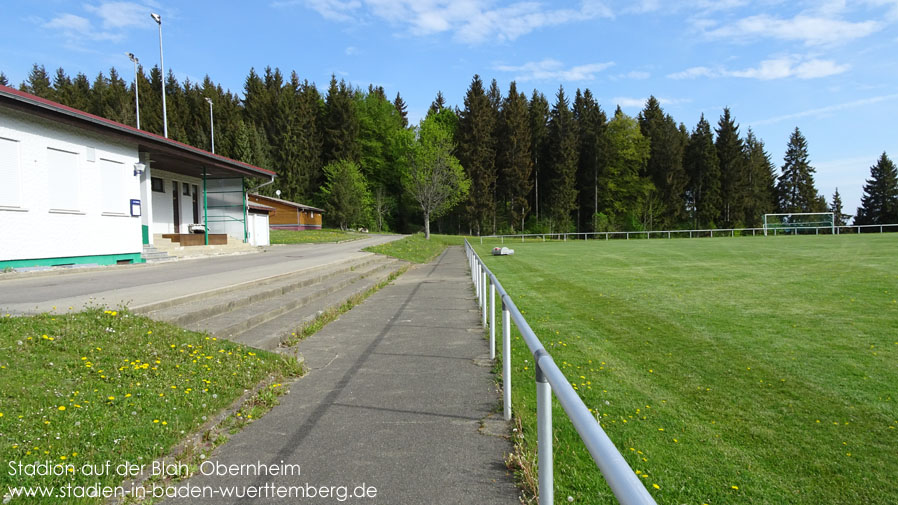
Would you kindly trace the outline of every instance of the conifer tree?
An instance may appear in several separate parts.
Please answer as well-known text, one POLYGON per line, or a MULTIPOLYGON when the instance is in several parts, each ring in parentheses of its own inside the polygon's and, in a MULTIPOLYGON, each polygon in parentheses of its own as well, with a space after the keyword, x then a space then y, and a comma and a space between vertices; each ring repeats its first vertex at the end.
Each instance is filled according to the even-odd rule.
POLYGON ((898 223, 898 171, 894 162, 883 152, 877 163, 870 168, 871 175, 864 186, 861 204, 857 211, 857 215, 854 222, 859 225, 882 224, 891 224, 898 223))
POLYGON ((495 208, 494 191, 496 181, 495 158, 495 140, 494 136, 495 118, 479 75, 475 75, 469 87, 464 100, 464 108, 460 114, 458 128, 456 133, 458 158, 471 180, 470 190, 466 207, 470 224, 477 235, 481 234, 484 230, 487 219, 491 218, 495 208))
POLYGON ((791 134, 777 186, 779 202, 778 208, 781 213, 817 212, 825 210, 820 205, 820 199, 814 181, 815 170, 809 163, 806 139, 797 127, 791 134))
POLYGON ((657 224, 663 227, 671 227, 684 220, 686 207, 684 200, 687 177, 683 164, 685 144, 682 134, 671 116, 665 114, 659 102, 654 96, 650 96, 638 117, 641 132, 650 141, 650 155, 646 168, 647 175, 654 184, 663 207, 661 211, 662 220, 657 224))
POLYGON ((434 100, 431 104, 428 111, 428 115, 440 112, 446 107, 446 103, 442 92, 438 90, 437 94, 434 100))
POLYGON ((338 160, 349 160, 358 163, 361 152, 358 142, 359 130, 359 121, 355 109, 352 88, 341 79, 338 84, 336 77, 332 75, 325 101, 323 123, 323 161, 327 163, 338 160))
POLYGON ((25 82, 24 81, 20 87, 21 90, 45 99, 54 100, 55 96, 52 88, 50 79, 45 67, 35 63, 25 82))
POLYGON ((324 184, 321 191, 328 219, 338 224, 342 230, 365 224, 370 200, 370 194, 365 179, 356 163, 349 160, 333 161, 324 167, 324 184))
POLYGON ((398 92, 397 91, 396 97, 393 103, 394 107, 399 115, 401 124, 403 128, 407 128, 409 123, 407 117, 408 114, 407 109, 407 105, 398 92))
POLYGON ((61 66, 56 71, 53 81, 53 87, 55 95, 55 100, 64 105, 73 107, 72 102, 73 86, 72 81, 61 66))
POLYGON ((838 188, 836 188, 832 198, 832 202, 830 206, 829 211, 833 213, 833 217, 834 225, 838 227, 845 226, 852 217, 853 216, 844 214, 842 200, 838 188))
POLYGON ((749 128, 743 148, 747 175, 744 219, 743 224, 748 227, 757 227, 761 224, 763 215, 774 212, 777 207, 776 186, 777 169, 770 156, 765 149, 764 143, 754 135, 753 131, 749 128))
POLYGON ((536 218, 540 220, 540 208, 546 195, 544 178, 547 171, 544 165, 548 165, 549 158, 546 154, 548 142, 549 105, 545 95, 534 89, 528 109, 531 137, 531 157, 533 164, 531 183, 533 190, 532 205, 536 218))
POLYGON ((549 181, 548 196, 549 210, 553 221, 559 232, 566 232, 570 230, 572 213, 577 205, 577 191, 576 178, 579 159, 577 126, 562 85, 556 94, 556 100, 551 111, 548 129, 548 141, 550 146, 551 160, 549 166, 549 181))
POLYGON ((598 176, 604 169, 605 153, 607 146, 603 145, 605 138, 606 116, 593 96, 591 91, 587 88, 582 94, 578 88, 575 94, 573 113, 577 125, 578 135, 578 149, 579 153, 577 182, 578 188, 578 229, 595 231, 595 219, 598 212, 598 176))
POLYGON ((504 195, 509 204, 510 224, 511 230, 523 230, 526 217, 529 210, 530 177, 532 168, 530 128, 527 97, 522 93, 518 93, 516 83, 511 81, 507 95, 503 103, 498 139, 497 165, 502 175, 504 195))
POLYGON ((719 120, 716 130, 716 148, 720 173, 721 215, 722 225, 729 228, 744 224, 745 213, 744 208, 746 190, 745 161, 742 141, 739 136, 739 127, 732 117, 728 106, 719 120))
POLYGON ((0 85, 6 86, 10 85, 7 77, 1 70, 0 73, 0 85))
POLYGON ((685 154, 685 168, 689 178, 686 195, 693 221, 693 228, 706 227, 715 227, 720 215, 720 175, 717 154, 709 123, 702 115, 691 135, 685 154))

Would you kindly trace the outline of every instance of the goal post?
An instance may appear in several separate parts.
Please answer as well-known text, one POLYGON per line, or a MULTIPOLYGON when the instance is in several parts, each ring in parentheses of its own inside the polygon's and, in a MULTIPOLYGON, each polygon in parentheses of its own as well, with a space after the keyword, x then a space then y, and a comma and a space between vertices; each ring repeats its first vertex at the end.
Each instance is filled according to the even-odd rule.
POLYGON ((834 212, 823 212, 819 213, 776 213, 764 214, 763 225, 764 235, 767 236, 770 230, 775 234, 781 232, 798 234, 803 230, 814 230, 818 233, 821 228, 828 228, 832 234, 836 234, 836 229, 834 216, 834 212))

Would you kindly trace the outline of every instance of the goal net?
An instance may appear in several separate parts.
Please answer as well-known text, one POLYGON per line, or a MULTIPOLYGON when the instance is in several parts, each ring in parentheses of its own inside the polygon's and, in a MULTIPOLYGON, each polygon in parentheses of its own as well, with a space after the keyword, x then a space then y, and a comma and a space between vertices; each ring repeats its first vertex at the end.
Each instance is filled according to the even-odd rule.
POLYGON ((777 234, 784 233, 798 234, 801 233, 811 233, 818 234, 821 230, 834 234, 836 233, 834 217, 834 213, 830 212, 822 213, 776 213, 764 215, 763 226, 765 237, 769 233, 777 234))

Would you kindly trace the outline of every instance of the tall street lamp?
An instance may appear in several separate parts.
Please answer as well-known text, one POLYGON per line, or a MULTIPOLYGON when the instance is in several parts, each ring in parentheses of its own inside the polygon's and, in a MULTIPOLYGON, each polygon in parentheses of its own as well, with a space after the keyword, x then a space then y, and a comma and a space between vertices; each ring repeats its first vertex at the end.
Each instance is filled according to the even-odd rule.
POLYGON ((126 53, 129 58, 134 64, 135 76, 134 84, 135 88, 135 97, 136 119, 136 128, 140 129, 139 99, 138 68, 139 59, 133 54, 129 52, 130 53, 126 53))
POLYGON ((160 62, 160 66, 162 86, 163 123, 164 133, 164 137, 168 138, 167 131, 167 116, 166 103, 165 82, 165 78, 162 41, 161 15, 152 12, 151 16, 157 23, 159 27, 160 62))
POLYGON ((214 126, 213 107, 213 103, 210 98, 206 97, 205 100, 209 105, 210 113, 210 119, 211 141, 211 151, 214 155, 215 152, 214 143, 214 126))

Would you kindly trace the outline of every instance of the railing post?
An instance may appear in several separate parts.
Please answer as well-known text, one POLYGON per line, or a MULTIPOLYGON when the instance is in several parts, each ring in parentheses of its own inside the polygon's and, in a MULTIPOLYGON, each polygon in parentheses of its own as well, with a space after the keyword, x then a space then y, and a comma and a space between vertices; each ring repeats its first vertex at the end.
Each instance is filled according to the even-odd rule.
POLYGON ((485 269, 482 274, 483 295, 482 314, 482 327, 486 328, 487 322, 487 312, 489 304, 486 295, 486 290, 488 279, 485 269))
POLYGON ((503 296, 502 305, 502 324, 503 342, 502 346, 503 374, 503 417, 505 421, 511 421, 511 364, 510 313, 503 296))
POLYGON ((495 298, 496 290, 494 281, 491 279, 490 288, 490 320, 489 324, 490 330, 490 358, 491 360, 495 359, 495 312, 496 314, 495 305, 495 298))
POLYGON ((540 368, 539 360, 546 351, 542 350, 535 353, 535 372, 537 411, 538 470, 539 498, 539 505, 552 505, 554 501, 552 418, 552 393, 550 384, 540 368))

